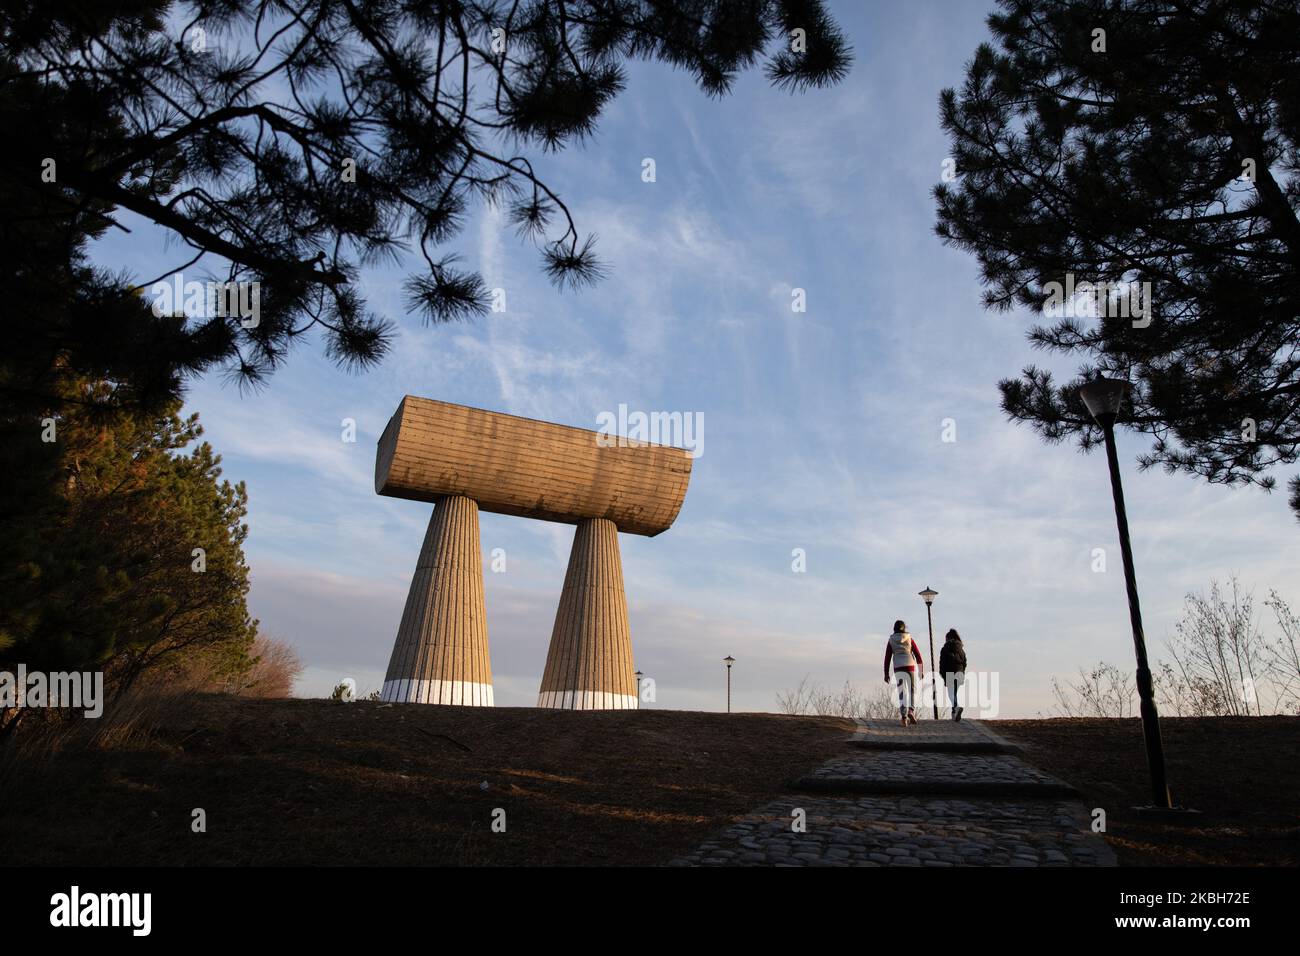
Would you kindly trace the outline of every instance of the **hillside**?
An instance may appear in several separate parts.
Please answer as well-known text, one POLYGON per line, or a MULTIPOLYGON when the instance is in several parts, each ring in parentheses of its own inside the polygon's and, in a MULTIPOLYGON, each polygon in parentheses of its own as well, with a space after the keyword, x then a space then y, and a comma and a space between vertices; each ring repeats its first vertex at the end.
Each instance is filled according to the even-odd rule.
POLYGON ((1025 747, 1024 758, 1076 786, 1088 807, 1102 807, 1107 811, 1108 839, 1122 865, 1300 865, 1300 768, 1295 761, 1300 749, 1300 717, 1269 716, 1242 718, 1161 718, 1169 787, 1176 801, 1201 812, 1183 828, 1140 820, 1133 807, 1151 802, 1148 770, 1140 719, 1083 719, 1001 720, 992 723, 1000 734, 1025 747))
POLYGON ((517 708, 442 708, 290 699, 266 701, 202 695, 156 716, 157 726, 104 747, 69 747, 32 770, 33 759, 7 769, 0 823, 0 847, 22 845, 24 862, 40 864, 603 864, 654 864, 684 852, 742 812, 770 798, 839 749, 852 723, 836 718, 656 711, 572 712, 517 708), (207 833, 191 833, 192 809, 206 810, 207 833), (492 833, 493 810, 506 810, 506 832, 492 833))
MULTIPOLYGON (((99 739, 63 738, 55 747, 35 733, 0 762, 0 857, 25 864, 361 865, 648 865, 668 862, 792 787, 794 781, 844 751, 852 723, 838 718, 645 710, 638 712, 575 712, 517 708, 449 708, 301 700, 252 700, 200 694, 153 706, 124 720, 85 723, 99 739), (194 808, 206 811, 206 833, 190 831, 194 808), (492 832, 493 814, 505 810, 505 832, 492 832)), ((999 734, 1025 747, 1023 758, 1078 788, 1086 806, 1107 809, 1109 842, 1123 864, 1300 864, 1300 746, 1300 718, 1163 720, 1175 795, 1205 813, 1192 830, 1139 821, 1130 808, 1148 799, 1140 726, 1136 720, 1003 720, 990 723, 999 734)))

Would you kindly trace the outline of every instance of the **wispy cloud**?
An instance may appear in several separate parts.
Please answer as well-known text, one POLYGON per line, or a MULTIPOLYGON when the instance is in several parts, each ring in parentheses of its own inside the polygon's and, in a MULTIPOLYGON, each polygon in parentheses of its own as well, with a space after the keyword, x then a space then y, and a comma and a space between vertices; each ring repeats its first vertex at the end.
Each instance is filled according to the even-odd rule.
MULTIPOLYGON (((656 538, 621 537, 637 662, 660 686, 658 707, 723 707, 723 656, 734 655, 736 706, 764 710, 805 675, 824 684, 876 681, 883 633, 896 616, 923 630, 922 586, 937 588, 936 629, 960 628, 976 666, 1002 674, 1003 714, 1032 714, 1050 704, 1049 679, 1105 658, 1124 666, 1132 654, 1105 464, 1004 421, 995 382, 1043 359, 1023 341, 1031 316, 983 312, 976 264, 934 237, 931 190, 948 149, 937 123, 936 98, 985 36, 983 8, 958 2, 930 5, 838 4, 859 59, 843 87, 792 97, 750 75, 722 102, 702 96, 688 76, 639 62, 593 144, 546 157, 538 169, 568 202, 581 232, 594 232, 609 276, 590 290, 559 293, 540 272, 537 249, 516 237, 498 210, 481 210, 456 249, 507 295, 507 311, 435 328, 404 312, 402 276, 420 262, 366 273, 363 285, 372 306, 399 321, 392 355, 363 377, 341 373, 304 346, 263 393, 247 397, 208 379, 190 393, 230 476, 250 484, 254 609, 271 631, 296 643, 310 667, 301 692, 325 693, 337 677, 382 678, 431 505, 375 497, 372 484, 374 443, 402 395, 412 393, 587 427, 622 402, 634 408, 703 412, 709 436, 676 527, 656 538), (340 440, 341 419, 357 421, 357 443, 340 440), (656 159, 657 182, 642 182, 640 162, 656 159), (1107 571, 1092 571, 1093 548, 1108 550, 1107 571), (793 289, 805 290, 807 312, 790 310, 793 289), (793 549, 803 549, 806 571, 793 570, 793 549), (946 418, 957 440, 943 441, 946 418)), ((1121 440, 1139 580, 1153 648, 1174 625, 1184 593, 1235 571, 1261 588, 1275 585, 1300 606, 1293 579, 1300 543, 1284 500, 1134 469, 1139 444, 1121 440)), ((573 535, 572 526, 483 515, 483 549, 505 548, 509 572, 487 575, 489 624, 499 703, 533 703, 573 535)), ((110 264, 136 265, 156 254, 144 230, 104 241, 110 264)))

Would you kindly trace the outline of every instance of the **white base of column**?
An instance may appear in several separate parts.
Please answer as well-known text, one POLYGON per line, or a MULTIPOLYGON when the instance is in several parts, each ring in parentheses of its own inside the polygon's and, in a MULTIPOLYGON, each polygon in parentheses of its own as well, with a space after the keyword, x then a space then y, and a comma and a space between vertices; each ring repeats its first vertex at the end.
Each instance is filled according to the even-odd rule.
POLYGON ((638 698, 634 695, 624 695, 607 692, 582 690, 584 691, 544 691, 539 694, 537 706, 542 708, 588 710, 619 709, 638 709, 638 698))
POLYGON ((381 692, 381 699, 387 702, 458 705, 493 707, 493 688, 491 684, 461 681, 404 679, 386 681, 381 692))

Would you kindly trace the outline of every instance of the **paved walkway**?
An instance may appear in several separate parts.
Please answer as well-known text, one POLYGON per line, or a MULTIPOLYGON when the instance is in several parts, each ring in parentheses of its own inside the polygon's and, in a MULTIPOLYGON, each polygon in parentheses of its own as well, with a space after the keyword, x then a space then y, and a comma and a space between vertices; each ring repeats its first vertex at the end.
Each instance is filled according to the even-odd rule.
POLYGON ((1018 866, 1115 865, 1114 854, 1101 837, 1090 832, 1090 815, 1071 787, 1016 757, 1016 748, 976 720, 955 721, 924 721, 908 729, 890 721, 859 721, 859 729, 846 743, 845 752, 795 783, 795 792, 775 800, 736 823, 671 865, 881 866, 1018 866))

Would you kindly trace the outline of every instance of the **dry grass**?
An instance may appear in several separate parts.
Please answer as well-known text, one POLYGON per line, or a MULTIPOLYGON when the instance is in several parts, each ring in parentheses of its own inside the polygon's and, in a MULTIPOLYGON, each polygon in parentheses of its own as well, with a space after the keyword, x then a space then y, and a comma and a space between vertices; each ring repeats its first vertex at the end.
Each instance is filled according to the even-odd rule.
POLYGON ((1077 718, 1042 720, 1000 720, 992 723, 997 732, 1026 746, 1027 760, 1078 787, 1088 806, 1107 810, 1108 839, 1123 865, 1300 865, 1300 769, 1295 758, 1300 749, 1300 717, 1226 717, 1222 718, 1161 718, 1169 784, 1176 801, 1203 812, 1197 826, 1173 827, 1139 819, 1132 807, 1150 802, 1149 779, 1140 719, 1077 718))
POLYGON ((100 718, 88 719, 54 710, 26 712, 20 729, 0 750, 0 790, 11 798, 22 789, 30 788, 36 777, 50 769, 63 758, 76 759, 94 751, 110 751, 149 747, 164 726, 180 717, 191 705, 195 695, 191 689, 179 688, 163 693, 140 688, 110 702, 100 718))
MULTIPOLYGON (((0 754, 0 855, 27 864, 662 864, 788 788, 793 780, 841 752, 852 724, 839 718, 659 711, 574 713, 522 708, 442 708, 302 700, 247 700, 224 694, 137 695, 96 721, 38 721, 23 728, 0 754), (206 810, 207 833, 191 833, 191 811, 206 810), (506 810, 506 833, 491 831, 494 809, 506 810)), ((1148 800, 1142 734, 1137 719, 1062 719, 995 722, 997 731, 1027 746, 1025 758, 1080 788, 1088 805, 1107 809, 1109 841, 1125 865, 1300 864, 1300 769, 1293 760, 1300 740, 1300 717, 1163 719, 1170 780, 1178 799, 1205 812, 1201 825, 1183 830, 1139 820, 1130 808, 1148 800)))
POLYGON ((243 700, 220 695, 197 695, 165 713, 144 714, 92 742, 70 742, 11 761, 0 821, 0 851, 33 864, 645 864, 665 862, 778 793, 793 780, 840 751, 853 725, 839 718, 676 712, 561 712, 524 708, 442 708, 303 700, 243 700), (191 833, 192 809, 206 810, 207 833, 191 833), (491 832, 495 808, 506 810, 506 833, 491 832))

